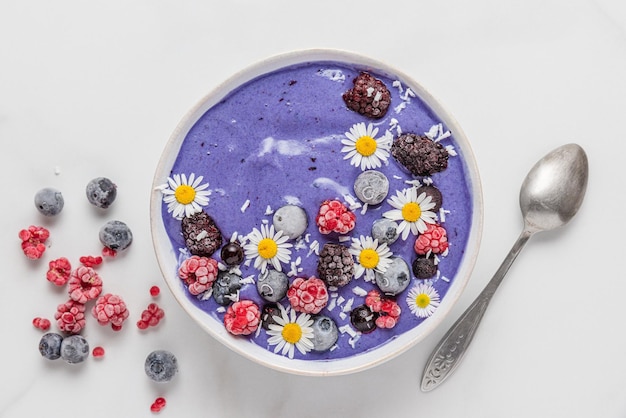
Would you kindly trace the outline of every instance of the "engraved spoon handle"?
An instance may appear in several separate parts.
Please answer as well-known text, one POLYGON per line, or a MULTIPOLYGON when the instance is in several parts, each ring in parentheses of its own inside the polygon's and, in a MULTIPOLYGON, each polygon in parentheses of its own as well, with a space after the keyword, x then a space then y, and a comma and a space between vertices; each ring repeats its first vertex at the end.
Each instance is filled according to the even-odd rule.
POLYGON ((425 392, 432 390, 444 381, 458 366, 466 352, 492 297, 512 264, 522 249, 534 232, 525 228, 492 278, 483 290, 473 302, 447 332, 435 348, 426 364, 422 377, 421 390, 425 392))

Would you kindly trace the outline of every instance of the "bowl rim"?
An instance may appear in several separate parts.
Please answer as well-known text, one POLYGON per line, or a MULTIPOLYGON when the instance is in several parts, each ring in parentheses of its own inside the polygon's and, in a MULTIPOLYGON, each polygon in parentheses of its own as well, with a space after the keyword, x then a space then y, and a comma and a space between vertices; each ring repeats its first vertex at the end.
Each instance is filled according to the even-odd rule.
POLYGON ((383 363, 403 353, 421 341, 440 324, 458 300, 469 280, 479 252, 483 228, 483 201, 481 181, 475 157, 469 141, 454 117, 423 87, 411 77, 396 68, 379 61, 351 51, 336 49, 317 48, 298 50, 274 55, 243 68, 219 84, 197 102, 182 118, 170 136, 163 150, 154 174, 150 202, 150 225, 154 250, 161 273, 172 294, 183 309, 202 329, 227 347, 246 358, 273 369, 299 375, 322 376, 342 375, 364 370, 383 363), (473 210, 471 227, 465 252, 454 279, 441 303, 433 315, 426 319, 418 326, 375 348, 357 355, 333 360, 309 360, 291 359, 276 354, 246 339, 233 337, 222 324, 193 304, 183 290, 183 283, 171 273, 176 271, 176 261, 172 270, 172 259, 177 261, 161 219, 162 197, 158 186, 165 183, 186 134, 203 114, 239 86, 262 75, 281 68, 309 62, 329 62, 333 61, 368 68, 375 72, 396 77, 413 90, 454 134, 455 141, 462 153, 472 195, 473 210))

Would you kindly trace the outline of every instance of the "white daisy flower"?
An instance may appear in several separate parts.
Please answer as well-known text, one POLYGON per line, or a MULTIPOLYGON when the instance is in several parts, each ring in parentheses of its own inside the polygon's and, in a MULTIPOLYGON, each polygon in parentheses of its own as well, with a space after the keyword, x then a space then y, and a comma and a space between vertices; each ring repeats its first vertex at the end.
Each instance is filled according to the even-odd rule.
POLYGON ((270 324, 267 333, 270 337, 268 340, 268 345, 275 346, 274 353, 278 353, 280 351, 282 355, 286 355, 290 358, 294 357, 295 348, 301 353, 305 354, 313 349, 313 330, 311 326, 314 322, 310 315, 305 313, 297 314, 295 310, 291 309, 288 312, 281 304, 277 304, 280 311, 280 315, 274 315, 273 318, 276 324, 270 324))
POLYGON ((420 318, 426 318, 431 316, 439 305, 440 303, 440 297, 435 288, 431 285, 423 283, 419 283, 410 290, 407 295, 406 300, 410 310, 413 314, 420 318))
POLYGON ((348 251, 356 258, 355 271, 355 278, 360 278, 365 272, 365 279, 369 281, 373 280, 375 271, 384 273, 392 262, 390 258, 392 253, 385 243, 379 245, 378 240, 368 236, 360 236, 360 238, 353 238, 351 246, 348 251))
POLYGON ((287 235, 283 235, 282 231, 275 232, 273 224, 270 226, 263 224, 260 231, 256 228, 247 236, 248 242, 244 247, 245 254, 247 259, 254 259, 254 267, 264 273, 269 263, 278 271, 282 271, 281 263, 290 263, 291 250, 292 244, 287 242, 289 238, 287 235))
POLYGON ((400 191, 396 191, 396 195, 386 201, 394 208, 396 208, 383 213, 383 217, 396 221, 401 221, 398 226, 397 232, 401 235, 402 239, 406 240, 410 232, 415 235, 422 233, 426 230, 426 223, 435 223, 436 213, 430 210, 436 206, 432 200, 431 196, 427 196, 424 192, 417 196, 417 188, 413 187, 400 191))
POLYGON ((341 141, 344 146, 340 151, 346 154, 343 159, 351 159, 350 164, 356 167, 360 166, 361 170, 372 169, 381 167, 382 163, 388 159, 392 142, 392 138, 387 131, 381 138, 375 138, 378 132, 378 128, 374 127, 370 122, 366 128, 365 123, 361 122, 354 125, 350 128, 350 131, 345 133, 346 138, 341 141))
POLYGON ((163 200, 168 206, 168 213, 172 213, 175 219, 181 219, 185 216, 188 217, 193 214, 202 211, 201 207, 208 204, 211 191, 207 189, 209 185, 208 183, 201 184, 204 176, 199 176, 196 178, 194 173, 190 173, 189 178, 184 174, 175 174, 167 179, 167 183, 158 187, 163 195, 163 200))

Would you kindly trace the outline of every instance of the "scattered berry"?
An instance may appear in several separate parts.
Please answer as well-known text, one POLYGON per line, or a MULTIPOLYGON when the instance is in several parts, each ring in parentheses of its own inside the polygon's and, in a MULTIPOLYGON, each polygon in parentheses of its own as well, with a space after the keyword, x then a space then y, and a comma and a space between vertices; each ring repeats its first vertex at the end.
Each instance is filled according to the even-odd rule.
POLYGON ((45 331, 49 329, 51 325, 50 321, 45 318, 37 317, 33 319, 32 323, 34 327, 39 329, 43 331, 45 331))
POLYGON ((231 266, 236 266, 242 263, 244 259, 244 252, 242 246, 237 242, 229 242, 222 248, 220 256, 222 260, 226 265, 231 266))
POLYGON ((371 290, 367 295, 365 301, 365 305, 370 308, 371 311, 376 314, 375 323, 378 328, 392 328, 396 325, 402 310, 393 299, 381 297, 381 293, 376 290, 371 290))
POLYGON ((198 295, 210 289, 216 279, 219 272, 217 261, 211 258, 193 255, 182 262, 179 268, 178 273, 179 278, 183 280, 188 287, 189 291, 192 295, 198 295))
POLYGON ((45 243, 49 236, 49 231, 45 228, 31 225, 26 229, 21 230, 18 235, 21 240, 22 240, 21 247, 25 255, 30 259, 37 259, 41 258, 46 248, 45 243))
POLYGON ((160 288, 157 286, 155 285, 151 287, 149 291, 151 296, 153 297, 157 297, 160 293, 160 288))
POLYGON ((98 177, 89 182, 86 187, 86 195, 89 202, 94 206, 105 209, 109 207, 115 200, 117 193, 117 187, 110 179, 103 177, 98 177))
POLYGON ((321 205, 318 213, 316 217, 316 223, 319 229, 322 234, 327 234, 334 232, 341 234, 346 234, 352 230, 355 226, 356 220, 355 214, 348 209, 344 204, 337 200, 326 200, 321 205))
POLYGON ((53 283, 58 286, 62 286, 66 284, 70 277, 71 271, 71 265, 68 259, 64 257, 60 258, 49 262, 49 269, 46 275, 47 280, 53 283))
POLYGON ((258 293, 266 300, 270 302, 277 302, 286 296, 289 285, 289 280, 287 274, 271 269, 267 269, 259 275, 256 282, 258 293))
POLYGON ((386 113, 391 102, 391 95, 388 89, 382 81, 365 72, 361 72, 353 81, 354 87, 343 94, 343 99, 349 109, 371 118, 382 118, 386 113))
POLYGON ((324 281, 329 286, 342 287, 350 282, 354 274, 354 260, 347 247, 334 243, 326 243, 320 252, 317 270, 320 279, 324 281))
POLYGON ((434 263, 434 259, 430 257, 418 257, 413 261, 412 266, 413 273, 417 278, 422 279, 427 279, 432 277, 436 274, 438 269, 436 264, 434 263))
POLYGON ((137 327, 140 329, 146 329, 151 326, 156 326, 164 316, 164 311, 155 303, 150 303, 146 309, 142 312, 140 320, 137 323, 137 327))
POLYGON ((74 300, 71 299, 64 303, 57 306, 57 311, 54 316, 57 321, 57 326, 62 331, 71 334, 77 334, 83 329, 86 323, 85 316, 85 305, 74 300))
POLYGON ((166 402, 165 398, 161 397, 159 397, 155 399, 150 408, 151 412, 159 412, 166 406, 166 402))
POLYGON ((261 325, 264 330, 269 330, 269 325, 276 324, 278 323, 274 320, 274 316, 281 317, 280 310, 276 303, 268 303, 263 306, 261 314, 261 325))
POLYGON ((62 359, 71 364, 82 363, 89 355, 89 345, 86 339, 80 335, 71 335, 71 336, 64 338, 61 343, 60 355, 62 359))
POLYGON ((146 375, 152 380, 156 382, 162 383, 171 381, 178 371, 177 358, 171 352, 164 350, 156 350, 149 353, 145 361, 144 368, 146 375))
POLYGON ((260 321, 260 311, 258 306, 251 300, 241 300, 229 306, 224 317, 224 324, 227 331, 234 335, 250 335, 258 328, 260 321))
POLYGON ((237 299, 237 292, 242 286, 241 282, 242 278, 236 274, 228 272, 220 272, 212 287, 212 295, 215 301, 222 306, 226 306, 228 305, 237 299))
POLYGON ((133 237, 130 228, 123 222, 114 220, 108 222, 102 226, 99 232, 99 239, 104 246, 116 251, 126 249, 131 245, 133 237))
POLYGON ((191 254, 200 256, 209 257, 222 245, 222 235, 214 220, 209 215, 202 211, 183 218, 181 223, 182 233, 185 240, 185 244, 191 254))
POLYGON ((61 192, 55 189, 51 188, 45 188, 40 190, 35 194, 34 201, 36 207, 39 212, 45 216, 55 216, 59 214, 62 210, 64 205, 64 200, 61 192))
POLYGON ((95 358, 100 358, 104 357, 105 353, 104 347, 98 346, 92 350, 92 356, 95 358))
POLYGON ((313 330, 313 335, 312 342, 314 351, 325 351, 329 349, 337 342, 339 333, 337 326, 333 319, 324 315, 320 315, 315 317, 311 327, 313 330))
POLYGON ((120 296, 108 293, 97 299, 95 306, 92 309, 92 314, 97 320, 100 325, 106 325, 110 323, 113 330, 117 331, 121 329, 124 321, 128 318, 129 314, 127 307, 123 300, 120 296))
POLYGON ((441 225, 435 224, 427 224, 427 229, 421 234, 417 238, 414 245, 415 252, 420 255, 439 254, 445 254, 448 249, 449 244, 447 240, 447 232, 441 225))
POLYGON ((391 257, 391 262, 384 272, 375 271, 375 281, 380 290, 387 295, 397 295, 407 288, 411 280, 411 273, 408 265, 401 257, 391 257))
POLYGON ((391 149, 392 156, 415 176, 428 176, 446 169, 449 155, 445 148, 439 143, 433 141, 425 136, 421 136, 411 133, 407 133, 398 137, 393 143, 391 149))
POLYGON ((79 258, 80 263, 87 267, 94 267, 101 264, 103 260, 104 259, 100 256, 95 256, 97 257, 91 256, 83 256, 79 258))
POLYGON ((355 329, 365 334, 374 331, 376 328, 376 319, 378 315, 371 310, 368 306, 364 305, 360 305, 352 310, 350 314, 350 318, 351 322, 355 329))
POLYGON ((39 351, 42 356, 47 359, 51 360, 55 360, 61 357, 61 345, 63 338, 60 334, 54 333, 45 333, 41 338, 39 344, 39 351))
POLYGON ((273 224, 276 231, 283 231, 283 235, 287 236, 291 239, 295 239, 301 236, 305 231, 308 225, 308 222, 306 212, 301 207, 294 205, 285 205, 276 210, 273 216, 273 224))
POLYGON ((311 314, 317 314, 327 305, 329 297, 325 283, 317 277, 311 277, 307 279, 300 277, 294 280, 286 294, 292 307, 296 311, 311 314))
POLYGON ((90 300, 96 299, 102 293, 102 281, 99 275, 90 267, 80 266, 71 273, 68 283, 69 291, 69 295, 71 299, 79 303, 83 304, 90 300))

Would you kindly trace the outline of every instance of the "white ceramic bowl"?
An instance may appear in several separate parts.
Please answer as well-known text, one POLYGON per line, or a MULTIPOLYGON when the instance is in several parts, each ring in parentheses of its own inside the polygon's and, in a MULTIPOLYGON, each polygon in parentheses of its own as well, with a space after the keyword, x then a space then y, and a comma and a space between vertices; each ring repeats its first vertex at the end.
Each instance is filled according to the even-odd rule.
MULTIPOLYGON (((154 246, 160 267, 166 282, 176 299, 193 320, 204 330, 232 350, 263 365, 279 370, 298 374, 322 376, 345 374, 366 369, 388 360, 405 351, 423 339, 441 323, 461 294, 469 278, 477 256, 482 230, 482 220, 483 212, 481 187, 476 163, 469 143, 457 123, 443 107, 420 85, 408 76, 385 64, 356 54, 343 51, 315 49, 300 51, 272 57, 249 67, 231 77, 202 99, 183 119, 173 133, 165 147, 154 177, 154 187, 151 197, 151 226, 154 246), (408 87, 433 111, 436 116, 453 134, 458 154, 463 160, 471 194, 472 215, 467 245, 455 276, 449 278, 450 285, 435 313, 417 326, 374 348, 356 355, 332 360, 317 360, 293 359, 277 354, 242 337, 235 337, 227 332, 222 322, 197 307, 190 299, 182 282, 177 275, 179 256, 178 251, 174 249, 166 232, 162 215, 163 204, 162 195, 157 186, 166 183, 184 139, 190 130, 205 112, 221 101, 232 91, 243 84, 269 72, 286 67, 312 61, 343 63, 391 76, 402 81, 404 88, 408 87)), ((407 241, 405 245, 412 245, 412 241, 407 241)))

